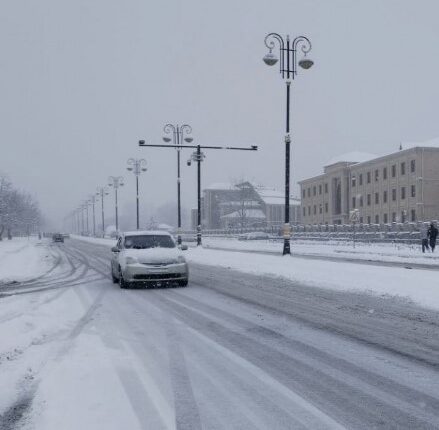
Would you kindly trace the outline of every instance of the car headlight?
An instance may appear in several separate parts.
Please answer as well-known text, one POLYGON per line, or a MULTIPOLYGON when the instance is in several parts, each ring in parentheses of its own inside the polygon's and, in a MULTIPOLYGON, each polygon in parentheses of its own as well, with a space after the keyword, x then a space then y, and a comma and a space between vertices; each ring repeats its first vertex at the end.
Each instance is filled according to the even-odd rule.
POLYGON ((125 261, 126 261, 126 264, 133 264, 138 263, 138 260, 136 258, 128 256, 125 261))
POLYGON ((183 256, 178 256, 177 261, 179 263, 185 263, 186 261, 185 257, 183 256))

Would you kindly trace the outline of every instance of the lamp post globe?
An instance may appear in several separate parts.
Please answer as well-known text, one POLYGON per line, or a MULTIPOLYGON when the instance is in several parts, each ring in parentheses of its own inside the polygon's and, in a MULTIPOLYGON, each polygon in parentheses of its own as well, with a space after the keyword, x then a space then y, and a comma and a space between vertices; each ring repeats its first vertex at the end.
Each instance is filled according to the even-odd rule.
POLYGON ((306 70, 310 69, 313 66, 314 62, 310 59, 305 56, 298 62, 299 66, 306 70))
POLYGON ((263 58, 263 62, 264 61, 266 65, 271 66, 275 65, 278 61, 278 59, 270 50, 270 52, 266 54, 263 58))

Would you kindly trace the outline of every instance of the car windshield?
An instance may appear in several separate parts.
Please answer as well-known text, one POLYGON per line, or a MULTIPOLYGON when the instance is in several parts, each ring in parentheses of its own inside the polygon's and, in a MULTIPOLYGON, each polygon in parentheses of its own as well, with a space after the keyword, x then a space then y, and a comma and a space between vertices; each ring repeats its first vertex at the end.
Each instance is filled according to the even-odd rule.
POLYGON ((138 235, 134 236, 126 236, 124 244, 125 248, 130 249, 145 249, 158 247, 163 248, 175 248, 175 243, 171 237, 166 235, 138 235))

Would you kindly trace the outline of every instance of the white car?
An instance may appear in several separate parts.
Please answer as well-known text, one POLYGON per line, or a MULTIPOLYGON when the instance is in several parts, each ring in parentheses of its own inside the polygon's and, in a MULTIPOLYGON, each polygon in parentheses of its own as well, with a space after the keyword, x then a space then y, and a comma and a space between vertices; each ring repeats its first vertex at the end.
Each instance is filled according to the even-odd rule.
POLYGON ((177 284, 181 286, 187 286, 189 274, 188 265, 181 251, 187 249, 187 246, 183 245, 179 249, 170 233, 163 231, 135 231, 124 233, 118 236, 117 245, 112 248, 111 270, 113 282, 119 284, 121 288, 127 288, 131 285, 138 284, 150 285, 151 284, 177 284))

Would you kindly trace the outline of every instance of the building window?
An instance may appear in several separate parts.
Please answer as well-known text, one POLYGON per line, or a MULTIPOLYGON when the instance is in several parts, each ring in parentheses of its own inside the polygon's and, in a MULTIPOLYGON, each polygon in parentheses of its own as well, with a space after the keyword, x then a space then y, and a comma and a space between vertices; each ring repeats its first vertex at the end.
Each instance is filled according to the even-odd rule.
POLYGON ((326 183, 324 184, 325 194, 329 193, 328 192, 328 184, 326 183))
POLYGON ((383 203, 387 203, 387 191, 386 189, 383 193, 383 203))
POLYGON ((416 160, 411 160, 410 165, 410 169, 411 173, 415 173, 416 169, 416 160))
POLYGON ((319 195, 323 194, 322 193, 322 186, 320 183, 319 188, 319 195))
POLYGON ((370 206, 371 204, 371 194, 367 194, 367 206, 370 206))
POLYGON ((394 212, 392 212, 392 222, 396 222, 396 213, 394 212))
POLYGON ((415 185, 411 185, 411 197, 416 197, 416 187, 415 185))
POLYGON ((308 215, 311 215, 311 206, 308 206, 308 215))
POLYGON ((379 171, 380 170, 376 169, 374 174, 375 180, 376 183, 379 179, 379 171))
POLYGON ((375 204, 379 204, 379 194, 377 191, 375 194, 375 204))
POLYGON ((392 165, 391 170, 392 172, 392 176, 393 178, 396 177, 396 165, 392 165))
POLYGON ((316 196, 316 186, 313 186, 313 196, 316 196))
POLYGON ((371 172, 369 172, 371 171, 367 172, 367 183, 369 184, 371 181, 371 172))
POLYGON ((316 205, 313 206, 313 211, 314 215, 317 213, 316 209, 316 205))
POLYGON ((383 180, 386 180, 387 178, 387 167, 384 167, 383 170, 383 180))
POLYGON ((401 199, 405 199, 406 195, 406 189, 405 187, 401 187, 401 199))
POLYGON ((360 207, 363 207, 363 197, 361 194, 360 198, 360 202, 359 203, 360 207))
POLYGON ((369 216, 367 216, 367 224, 371 224, 371 217, 369 216))
POLYGON ((383 216, 383 221, 385 224, 388 223, 388 215, 386 212, 383 216))
POLYGON ((319 207, 319 214, 322 214, 323 210, 322 209, 322 204, 320 204, 319 207))
POLYGON ((405 175, 405 162, 402 162, 400 166, 401 175, 405 175))
POLYGON ((354 187, 356 186, 356 176, 352 176, 351 181, 351 186, 354 187))
POLYGON ((363 217, 360 217, 359 221, 361 225, 362 223, 363 225, 363 217))
POLYGON ((375 224, 379 224, 379 215, 375 215, 375 224))
POLYGON ((416 211, 417 210, 413 209, 411 211, 411 221, 414 222, 416 221, 416 211))
POLYGON ((392 201, 396 201, 396 190, 394 187, 392 190, 392 201))
POLYGON ((312 189, 308 188, 307 193, 308 197, 312 196, 311 195, 311 190, 312 189))
POLYGON ((307 197, 306 196, 306 191, 307 190, 303 189, 303 198, 307 197))
POLYGON ((356 206, 356 198, 354 197, 352 197, 352 208, 355 208, 356 206))
POLYGON ((303 216, 306 216, 306 209, 307 208, 303 207, 303 216))
POLYGON ((328 203, 325 203, 325 213, 328 213, 328 203))
POLYGON ((359 185, 362 186, 363 184, 363 175, 361 174, 359 174, 359 185))

